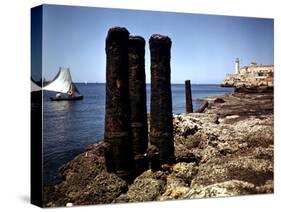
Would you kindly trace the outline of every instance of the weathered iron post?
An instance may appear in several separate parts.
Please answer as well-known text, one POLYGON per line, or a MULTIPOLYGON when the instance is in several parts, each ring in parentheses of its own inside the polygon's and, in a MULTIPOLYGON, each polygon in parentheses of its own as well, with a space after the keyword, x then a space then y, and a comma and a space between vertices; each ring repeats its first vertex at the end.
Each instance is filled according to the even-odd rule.
POLYGON ((188 113, 192 113, 193 111, 192 99, 191 86, 190 80, 186 80, 185 82, 185 86, 186 100, 186 112, 188 113))
POLYGON ((105 155, 107 168, 109 172, 114 172, 119 176, 125 179, 129 177, 131 173, 133 163, 132 152, 132 148, 130 140, 130 110, 128 88, 128 43, 129 33, 126 28, 114 27, 109 30, 106 39, 106 97, 105 120, 105 127, 104 140, 108 145, 105 155))
POLYGON ((131 138, 134 161, 135 170, 136 174, 140 174, 148 168, 148 164, 145 155, 147 149, 148 143, 147 115, 146 100, 146 94, 145 61, 144 57, 145 55, 145 41, 143 37, 137 36, 129 36, 128 58, 129 68, 129 92, 130 100, 131 134, 131 138))
POLYGON ((150 144, 156 146, 159 152, 159 156, 160 164, 171 164, 174 160, 174 154, 173 131, 172 101, 170 74, 171 70, 170 66, 171 48, 171 41, 169 37, 161 35, 157 35, 152 35, 149 41, 150 46, 151 62, 151 94, 150 117, 150 144))

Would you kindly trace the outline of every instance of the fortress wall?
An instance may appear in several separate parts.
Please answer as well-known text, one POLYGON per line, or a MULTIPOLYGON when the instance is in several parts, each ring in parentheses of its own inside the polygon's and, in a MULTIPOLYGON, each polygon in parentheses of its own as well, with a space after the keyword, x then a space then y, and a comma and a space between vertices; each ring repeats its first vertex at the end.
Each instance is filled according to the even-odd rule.
POLYGON ((273 66, 269 66, 265 65, 266 66, 252 66, 244 67, 239 70, 239 74, 242 75, 246 75, 255 76, 260 73, 269 74, 274 72, 274 68, 273 66))

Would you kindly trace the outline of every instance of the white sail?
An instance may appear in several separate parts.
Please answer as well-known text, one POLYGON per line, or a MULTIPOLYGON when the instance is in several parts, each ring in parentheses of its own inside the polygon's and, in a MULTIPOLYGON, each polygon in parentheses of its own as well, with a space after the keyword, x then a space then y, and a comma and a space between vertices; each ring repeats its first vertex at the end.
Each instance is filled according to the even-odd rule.
POLYGON ((40 86, 38 86, 31 78, 31 92, 34 92, 42 90, 40 86))
MULTIPOLYGON (((60 93, 66 93, 73 92, 73 87, 76 88, 72 82, 72 78, 71 77, 69 68, 66 69, 61 67, 58 73, 54 79, 47 85, 43 88, 43 90, 59 92, 60 93)), ((80 93, 76 90, 78 89, 74 90, 78 93, 80 93)))

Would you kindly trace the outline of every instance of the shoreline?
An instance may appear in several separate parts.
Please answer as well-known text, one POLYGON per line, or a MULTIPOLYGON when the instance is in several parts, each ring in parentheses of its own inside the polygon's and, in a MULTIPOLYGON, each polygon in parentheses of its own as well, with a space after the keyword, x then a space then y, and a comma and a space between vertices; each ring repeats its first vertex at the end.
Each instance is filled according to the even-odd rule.
MULTIPOLYGON (((77 150, 74 145, 73 148, 73 152, 71 149, 71 153, 66 153, 67 156, 62 155, 63 158, 67 157, 67 160, 60 163, 59 162, 59 166, 52 167, 48 168, 48 170, 46 174, 47 177, 44 178, 44 185, 48 186, 49 185, 54 185, 60 183, 62 181, 59 175, 59 171, 58 171, 61 166, 69 161, 74 159, 74 157, 86 150, 85 149, 89 144, 94 143, 102 139, 103 136, 97 136, 93 139, 90 140, 92 141, 86 143, 83 147, 77 150)), ((183 92, 184 92, 181 88, 180 96, 175 95, 176 97, 174 101, 174 114, 178 114, 184 112, 185 110, 185 105, 183 101, 180 100, 185 97, 183 92)), ((195 93, 195 97, 193 100, 193 107, 194 111, 198 109, 203 101, 200 97, 201 96, 206 96, 211 93, 202 93, 204 94, 202 95, 197 96, 195 93)), ((223 95, 228 91, 226 91, 222 89, 222 91, 218 90, 221 88, 216 88, 213 94, 213 92, 210 94, 219 96, 223 95)), ((98 134, 103 135, 103 130, 99 130, 98 134)), ((151 100, 147 100, 147 108, 149 108, 149 101, 151 100)), ((76 140, 76 142, 83 142, 83 140, 76 140)), ((51 141, 52 143, 56 140, 52 139, 51 141)), ((48 160, 52 161, 52 159, 48 157, 48 160)), ((103 100, 101 104, 104 104, 103 100)), ((82 119, 78 121, 82 122, 82 119)), ((232 92, 233 91, 229 91, 228 93, 232 92)), ((205 88, 202 90, 206 90, 205 88)), ((84 99, 88 99, 87 97, 84 99)), ((63 148, 61 151, 63 152, 63 148)), ((65 141, 62 142, 66 142, 66 139, 65 141)), ((184 86, 184 84, 181 85, 184 86)), ((209 86, 209 84, 206 85, 209 86)))
POLYGON ((44 188, 44 206, 50 207, 65 206, 68 202, 77 205, 128 202, 179 199, 186 199, 206 197, 231 196, 249 194, 273 193, 273 93, 231 93, 203 98, 211 103, 203 113, 179 114, 173 114, 174 132, 174 140, 176 161, 173 166, 156 172, 148 170, 143 173, 130 185, 113 173, 107 173, 103 156, 106 144, 102 141, 88 146, 85 151, 61 167, 62 183, 44 188), (216 104, 215 99, 221 99, 216 104))

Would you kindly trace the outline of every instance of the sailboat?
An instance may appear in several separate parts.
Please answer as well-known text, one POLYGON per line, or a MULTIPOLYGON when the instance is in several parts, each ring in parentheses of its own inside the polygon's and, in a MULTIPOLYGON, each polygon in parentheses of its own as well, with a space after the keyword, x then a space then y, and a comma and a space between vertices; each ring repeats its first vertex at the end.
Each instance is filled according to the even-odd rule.
POLYGON ((31 93, 41 91, 42 90, 40 86, 31 78, 31 93))
POLYGON ((61 66, 58 73, 52 81, 45 86, 44 85, 43 90, 56 92, 58 93, 54 96, 56 97, 50 97, 51 100, 54 101, 75 100, 79 100, 83 99, 83 97, 79 92, 77 88, 73 82, 71 77, 70 70, 69 68, 63 68, 61 66))
POLYGON ((31 77, 31 102, 40 102, 38 101, 42 100, 42 89, 39 85, 39 82, 35 82, 31 77))

